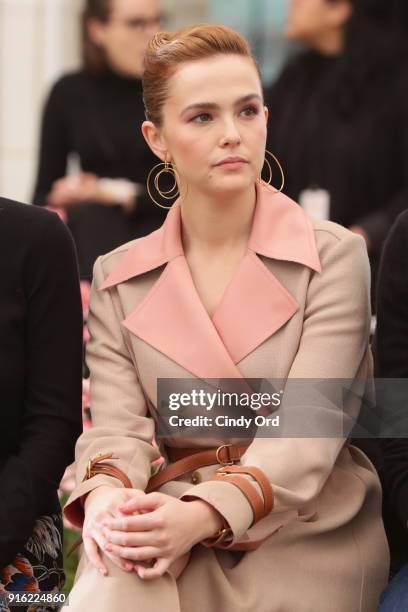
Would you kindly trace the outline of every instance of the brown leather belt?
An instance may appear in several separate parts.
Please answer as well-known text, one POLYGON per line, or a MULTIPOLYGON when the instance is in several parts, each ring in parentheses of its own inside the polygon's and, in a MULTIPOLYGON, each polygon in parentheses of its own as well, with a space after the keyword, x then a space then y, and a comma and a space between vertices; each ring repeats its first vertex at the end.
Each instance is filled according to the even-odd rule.
MULTIPOLYGON (((230 482, 239 488, 247 498, 252 508, 254 516, 253 525, 271 512, 274 502, 272 487, 262 471, 255 467, 241 466, 235 466, 234 463, 239 461, 248 448, 249 444, 240 446, 229 444, 224 444, 216 448, 184 448, 166 447, 166 452, 171 463, 165 468, 150 478, 146 489, 147 493, 178 477, 202 467, 219 464, 221 466, 211 480, 222 480, 231 474, 236 475, 230 482), (250 483, 239 474, 249 474, 258 484, 262 492, 262 497, 255 491, 250 483)), ((102 463, 106 459, 114 458, 112 453, 108 453, 89 460, 86 473, 84 477, 84 481, 98 474, 105 474, 120 479, 124 487, 132 488, 132 484, 128 477, 118 468, 110 464, 102 463)), ((81 543, 83 538, 79 538, 73 545, 68 553, 68 557, 81 543)), ((248 549, 256 548, 262 541, 249 545, 248 549)), ((247 548, 243 545, 236 545, 231 547, 239 550, 247 548)), ((205 545, 214 545, 218 543, 218 538, 214 543, 205 545)))
POLYGON ((216 448, 186 448, 166 447, 166 452, 171 462, 168 466, 150 478, 146 490, 147 493, 156 489, 164 484, 181 476, 202 467, 219 464, 222 466, 230 466, 239 461, 247 449, 249 445, 240 445, 224 444, 216 448))

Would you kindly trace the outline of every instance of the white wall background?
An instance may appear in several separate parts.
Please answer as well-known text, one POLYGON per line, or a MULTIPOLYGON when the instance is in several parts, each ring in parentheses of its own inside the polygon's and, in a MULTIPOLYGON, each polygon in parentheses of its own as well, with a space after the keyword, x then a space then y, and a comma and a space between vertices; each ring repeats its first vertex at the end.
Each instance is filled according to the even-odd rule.
POLYGON ((32 191, 36 166, 37 141, 39 129, 39 119, 44 97, 50 85, 62 71, 71 69, 78 65, 78 48, 77 41, 80 0, 0 0, 0 192, 2 196, 28 202, 32 191))

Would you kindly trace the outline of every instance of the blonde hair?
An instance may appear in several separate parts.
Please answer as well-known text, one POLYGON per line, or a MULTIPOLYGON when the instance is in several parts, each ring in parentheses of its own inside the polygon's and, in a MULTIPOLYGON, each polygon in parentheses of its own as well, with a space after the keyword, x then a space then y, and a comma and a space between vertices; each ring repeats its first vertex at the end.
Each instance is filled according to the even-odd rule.
POLYGON ((163 121, 162 110, 168 95, 168 80, 180 65, 186 62, 208 58, 220 54, 233 54, 252 59, 261 80, 259 67, 248 42, 240 34, 224 25, 214 24, 198 24, 181 29, 174 33, 168 32, 157 32, 149 42, 145 55, 144 64, 144 73, 142 78, 143 88, 143 95, 146 119, 152 121, 156 126, 161 127, 163 121))

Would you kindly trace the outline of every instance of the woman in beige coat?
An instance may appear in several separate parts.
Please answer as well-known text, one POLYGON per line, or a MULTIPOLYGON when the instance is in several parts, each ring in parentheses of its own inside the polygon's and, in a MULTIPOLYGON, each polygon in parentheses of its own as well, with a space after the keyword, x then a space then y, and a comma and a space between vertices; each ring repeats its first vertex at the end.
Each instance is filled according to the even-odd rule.
MULTIPOLYGON (((161 228, 96 260, 89 319, 91 337, 87 357, 91 375, 93 425, 77 442, 77 484, 64 509, 69 520, 83 528, 84 548, 70 600, 70 612, 87 609, 155 612, 161 608, 173 612, 374 612, 388 574, 388 550, 381 518, 381 488, 375 471, 363 453, 350 445, 342 434, 313 437, 257 437, 248 442, 208 444, 205 439, 157 439, 166 464, 156 467, 160 452, 152 442, 156 432, 158 379, 234 379, 303 379, 367 381, 371 377, 369 283, 367 255, 363 239, 331 222, 313 222, 294 202, 267 186, 260 178, 264 161, 268 110, 264 107, 260 75, 245 39, 223 26, 202 25, 155 36, 147 49, 144 93, 147 119, 141 127, 147 143, 176 179, 180 195, 161 228)), ((333 415, 341 400, 317 394, 312 402, 307 395, 282 401, 285 416, 333 415)), ((160 188, 161 175, 153 183, 160 188)))

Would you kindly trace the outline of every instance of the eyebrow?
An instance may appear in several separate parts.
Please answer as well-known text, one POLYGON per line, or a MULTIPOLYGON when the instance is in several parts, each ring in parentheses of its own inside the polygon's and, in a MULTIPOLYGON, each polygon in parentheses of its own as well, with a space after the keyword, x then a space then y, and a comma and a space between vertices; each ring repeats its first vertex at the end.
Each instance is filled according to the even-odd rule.
MULTIPOLYGON (((210 102, 199 102, 190 105, 185 108, 181 113, 182 116, 188 111, 200 109, 201 110, 218 110, 221 108, 218 104, 210 102)), ((234 102, 234 106, 238 106, 255 98, 261 102, 263 102, 262 97, 255 93, 254 93, 243 96, 234 102)))

